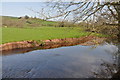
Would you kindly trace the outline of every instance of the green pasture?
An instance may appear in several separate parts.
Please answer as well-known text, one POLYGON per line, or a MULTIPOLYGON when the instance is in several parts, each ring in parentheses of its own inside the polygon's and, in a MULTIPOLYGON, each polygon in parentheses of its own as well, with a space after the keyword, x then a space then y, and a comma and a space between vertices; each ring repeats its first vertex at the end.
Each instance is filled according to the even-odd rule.
MULTIPOLYGON (((41 27, 39 28, 2 28, 2 42, 1 44, 5 43, 18 41, 29 40, 44 40, 49 39, 68 38, 77 38, 83 36, 85 36, 91 33, 85 32, 80 28, 76 28, 60 27, 41 27)), ((98 35, 100 36, 99 33, 98 35)), ((95 35, 97 35, 96 33, 95 35)))

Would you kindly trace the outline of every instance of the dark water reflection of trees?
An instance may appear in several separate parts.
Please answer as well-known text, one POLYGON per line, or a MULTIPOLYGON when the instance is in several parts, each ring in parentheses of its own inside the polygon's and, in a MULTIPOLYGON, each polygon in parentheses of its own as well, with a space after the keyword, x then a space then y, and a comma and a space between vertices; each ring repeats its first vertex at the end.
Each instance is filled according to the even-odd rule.
POLYGON ((115 43, 111 43, 116 46, 117 49, 116 50, 118 51, 110 52, 110 50, 106 50, 107 53, 111 53, 112 54, 112 58, 114 62, 113 63, 112 65, 110 62, 107 62, 103 60, 102 61, 101 65, 99 70, 92 73, 96 76, 93 77, 98 78, 108 78, 108 80, 110 79, 113 80, 116 78, 116 79, 120 79, 120 44, 117 43, 113 44, 115 43), (97 72, 97 73, 96 74, 96 72, 97 72))

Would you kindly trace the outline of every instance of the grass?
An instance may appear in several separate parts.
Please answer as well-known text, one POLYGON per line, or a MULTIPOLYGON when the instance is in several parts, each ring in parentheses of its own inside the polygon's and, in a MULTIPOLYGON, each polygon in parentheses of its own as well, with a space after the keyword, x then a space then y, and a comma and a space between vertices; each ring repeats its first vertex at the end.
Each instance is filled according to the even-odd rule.
MULTIPOLYGON (((41 40, 52 39, 67 38, 78 38, 83 36, 87 36, 89 33, 90 32, 85 32, 80 28, 76 28, 60 27, 42 27, 40 28, 2 28, 2 43, 0 43, 1 44, 7 43, 9 42, 13 42, 27 40, 37 40, 35 41, 41 40)), ((92 35, 95 35, 100 37, 104 37, 106 35, 98 34, 93 33, 92 35)))
MULTIPOLYGON (((54 27, 54 24, 55 26, 57 22, 50 21, 40 20, 42 19, 31 18, 27 19, 27 21, 28 21, 33 24, 29 24, 27 22, 26 24, 26 19, 19 19, 15 17, 11 17, 5 16, 3 18, 3 26, 2 28, 1 26, 0 31, 2 31, 2 43, 0 40, 0 44, 2 44, 10 42, 22 41, 27 40, 37 40, 35 41, 43 40, 52 39, 67 38, 78 38, 84 36, 86 36, 90 34, 90 32, 85 32, 83 27, 54 27), (5 26, 6 26, 8 27, 3 27, 5 26), (22 26, 24 27, 21 27, 22 26)), ((105 35, 93 33, 91 34, 97 36, 101 37, 105 37, 105 35)))
POLYGON ((2 43, 0 43, 1 44, 5 43, 18 41, 29 40, 44 40, 48 39, 63 38, 76 38, 74 37, 78 38, 79 37, 88 35, 90 33, 82 31, 82 29, 80 28, 73 28, 61 27, 63 28, 59 27, 42 27, 40 28, 2 28, 2 43))

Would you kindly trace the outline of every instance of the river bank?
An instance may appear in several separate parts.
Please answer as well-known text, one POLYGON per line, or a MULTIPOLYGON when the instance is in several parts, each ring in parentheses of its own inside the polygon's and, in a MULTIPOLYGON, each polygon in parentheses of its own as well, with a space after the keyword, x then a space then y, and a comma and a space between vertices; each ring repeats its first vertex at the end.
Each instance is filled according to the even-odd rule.
POLYGON ((102 43, 106 38, 102 38, 93 36, 87 36, 85 37, 75 38, 71 38, 57 39, 42 40, 38 41, 30 40, 31 41, 27 40, 29 41, 23 41, 13 42, 2 44, 0 46, 0 51, 13 50, 14 49, 29 48, 35 48, 33 47, 47 49, 51 48, 55 48, 63 46, 68 46, 77 45, 78 44, 87 46, 88 45, 93 45, 102 43))

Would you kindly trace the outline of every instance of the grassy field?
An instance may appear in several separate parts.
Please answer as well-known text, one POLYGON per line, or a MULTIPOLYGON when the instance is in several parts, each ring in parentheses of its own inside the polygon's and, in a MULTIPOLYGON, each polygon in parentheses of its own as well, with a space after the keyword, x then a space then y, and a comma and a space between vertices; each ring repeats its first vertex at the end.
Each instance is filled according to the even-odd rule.
MULTIPOLYGON (((2 43, 0 43, 0 44, 4 44, 5 43, 18 41, 29 40, 41 40, 52 39, 67 38, 77 38, 83 36, 85 36, 91 33, 87 32, 85 32, 80 28, 75 28, 59 27, 42 27, 40 28, 2 28, 2 43)), ((92 35, 102 36, 104 35, 98 34, 94 34, 92 35)))
POLYGON ((56 27, 58 28, 54 27, 43 27, 39 28, 2 28, 2 43, 12 42, 26 40, 42 40, 49 39, 62 38, 66 38, 79 37, 88 35, 88 33, 86 32, 81 31, 81 29, 79 28, 65 28, 67 27, 62 28, 56 27))
MULTIPOLYGON (((1 28, 0 27, 0 31, 2 28, 2 42, 0 42, 0 44, 8 43, 9 42, 13 42, 27 40, 36 40, 36 41, 40 40, 53 39, 68 38, 78 38, 82 36, 86 36, 90 34, 90 32, 85 32, 83 27, 54 27, 54 24, 55 26, 57 22, 49 21, 43 21, 45 20, 31 18, 26 20, 27 19, 19 19, 15 17, 3 17, 3 24, 1 28), (26 23, 29 22, 30 22, 30 24, 26 23)), ((105 35, 93 33, 93 35, 100 36, 101 36, 101 37, 105 35)))

